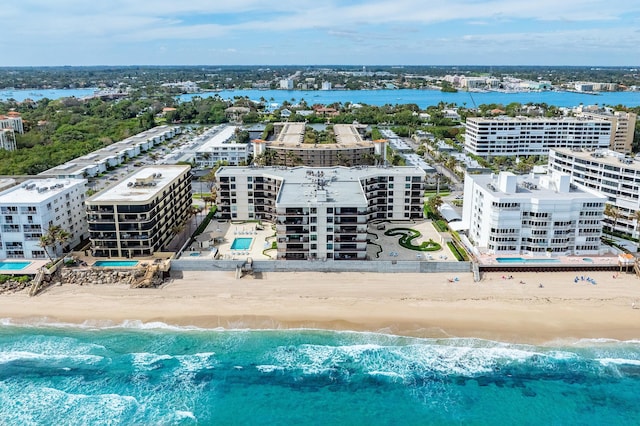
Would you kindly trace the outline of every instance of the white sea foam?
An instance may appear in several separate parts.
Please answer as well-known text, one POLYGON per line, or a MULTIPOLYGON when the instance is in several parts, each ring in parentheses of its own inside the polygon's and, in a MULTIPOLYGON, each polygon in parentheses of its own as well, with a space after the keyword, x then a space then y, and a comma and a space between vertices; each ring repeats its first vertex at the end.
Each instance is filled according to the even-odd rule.
POLYGON ((144 353, 129 353, 132 358, 132 365, 139 370, 151 370, 155 368, 154 364, 160 361, 175 359, 171 356, 166 354, 144 353))
POLYGON ((610 358, 600 358, 596 360, 605 366, 612 365, 629 365, 640 366, 640 360, 634 359, 630 359, 610 358))
POLYGON ((458 341, 455 345, 417 344, 400 346, 360 345, 330 346, 314 345, 303 345, 296 347, 281 347, 272 353, 273 365, 289 370, 299 370, 308 375, 315 375, 333 371, 348 373, 354 369, 366 374, 376 374, 383 372, 405 378, 415 375, 441 374, 445 375, 454 374, 464 376, 472 376, 493 371, 497 368, 510 363, 523 363, 535 356, 543 360, 551 358, 539 352, 501 344, 491 347, 484 342, 483 347, 463 346, 458 341))
POLYGON ((55 361, 58 362, 63 361, 73 363, 74 365, 81 364, 98 364, 105 358, 95 355, 81 355, 51 354, 46 354, 23 351, 2 351, 0 354, 0 364, 5 364, 20 361, 46 361, 51 362, 55 361))
POLYGON ((280 371, 284 370, 284 368, 280 366, 272 365, 257 365, 256 368, 259 371, 263 373, 271 373, 275 371, 280 371))
POLYGON ((189 411, 187 411, 177 410, 176 412, 175 410, 175 415, 178 420, 185 419, 190 419, 196 421, 198 421, 197 420, 193 412, 189 411))
POLYGON ((61 390, 35 384, 6 384, 0 383, 0 416, 3 420, 3 424, 93 424, 107 420, 113 424, 123 424, 127 422, 139 407, 138 401, 133 397, 114 394, 102 394, 92 395, 68 393, 61 390))
POLYGON ((195 372, 199 371, 203 369, 208 369, 215 368, 217 361, 215 358, 215 353, 211 352, 205 353, 199 353, 191 355, 177 355, 175 358, 179 360, 182 368, 189 372, 195 372))

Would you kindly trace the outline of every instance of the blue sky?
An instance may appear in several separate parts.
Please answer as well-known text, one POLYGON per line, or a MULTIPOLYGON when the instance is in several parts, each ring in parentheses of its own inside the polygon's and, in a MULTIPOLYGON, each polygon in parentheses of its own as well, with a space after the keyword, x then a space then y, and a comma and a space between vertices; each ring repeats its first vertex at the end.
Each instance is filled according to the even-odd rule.
POLYGON ((274 2, 257 0, 19 0, 0 6, 5 52, 0 59, 0 66, 41 65, 144 65, 323 64, 457 65, 466 64, 491 65, 563 65, 640 66, 640 1, 564 0, 346 0, 281 0, 274 2))

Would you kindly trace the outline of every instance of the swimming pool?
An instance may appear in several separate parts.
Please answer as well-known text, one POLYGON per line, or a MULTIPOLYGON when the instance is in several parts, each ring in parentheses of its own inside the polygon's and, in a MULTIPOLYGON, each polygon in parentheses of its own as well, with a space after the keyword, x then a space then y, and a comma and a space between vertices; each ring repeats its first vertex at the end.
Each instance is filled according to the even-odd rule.
POLYGON ((134 267, 138 265, 139 261, 136 260, 132 261, 105 260, 99 260, 94 263, 93 266, 98 267, 134 267))
POLYGON ((495 259, 499 263, 559 263, 560 261, 559 259, 541 258, 537 258, 527 259, 520 257, 500 257, 495 259))
POLYGON ((188 256, 192 257, 196 257, 200 256, 200 253, 198 252, 193 252, 188 254, 190 255, 188 256))
POLYGON ((25 268, 33 262, 23 261, 18 261, 14 262, 8 261, 1 261, 0 264, 0 271, 12 271, 21 270, 25 268))
POLYGON ((253 238, 235 238, 231 246, 232 251, 233 250, 248 250, 251 246, 253 238))

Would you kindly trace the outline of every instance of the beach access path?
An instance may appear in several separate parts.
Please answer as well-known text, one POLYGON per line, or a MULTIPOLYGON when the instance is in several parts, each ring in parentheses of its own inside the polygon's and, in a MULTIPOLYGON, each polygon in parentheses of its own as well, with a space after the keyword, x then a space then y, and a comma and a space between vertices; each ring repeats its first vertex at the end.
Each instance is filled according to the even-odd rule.
POLYGON ((323 329, 365 331, 434 338, 469 337, 537 344, 587 338, 640 339, 640 309, 632 309, 640 303, 640 280, 633 274, 616 275, 610 272, 510 273, 512 280, 502 273, 485 273, 481 282, 474 282, 472 274, 401 274, 300 272, 282 273, 261 273, 236 279, 233 272, 182 272, 173 277, 160 289, 131 289, 126 285, 63 285, 51 287, 36 297, 28 297, 26 292, 0 296, 0 317, 19 323, 79 323, 96 326, 117 325, 126 321, 159 322, 171 325, 209 328, 246 329, 316 328, 323 329), (574 280, 581 275, 591 280, 574 280))

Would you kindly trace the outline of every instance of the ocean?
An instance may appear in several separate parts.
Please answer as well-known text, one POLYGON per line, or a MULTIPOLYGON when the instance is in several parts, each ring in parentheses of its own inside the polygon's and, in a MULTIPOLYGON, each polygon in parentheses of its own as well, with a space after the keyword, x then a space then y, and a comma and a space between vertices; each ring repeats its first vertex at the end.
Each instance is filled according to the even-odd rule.
POLYGON ((20 325, 5 319, 0 327, 0 423, 4 425, 150 425, 234 425, 362 425, 541 424, 622 425, 637 424, 640 417, 640 341, 584 340, 537 346, 472 339, 426 339, 371 333, 312 330, 212 330, 130 322, 118 326, 20 325))

